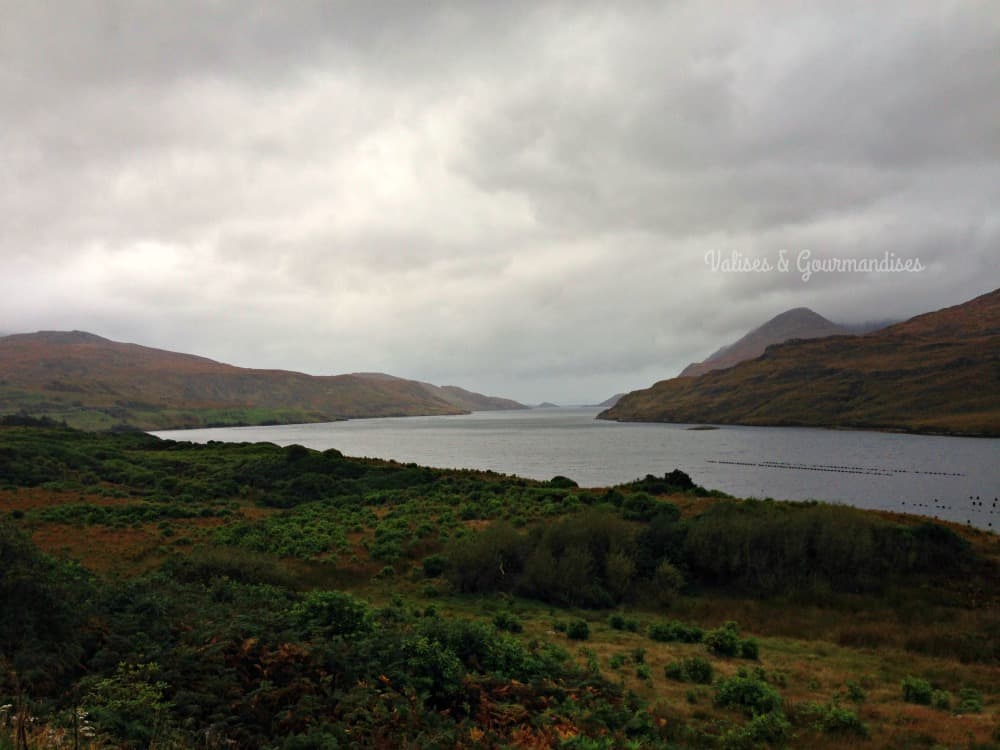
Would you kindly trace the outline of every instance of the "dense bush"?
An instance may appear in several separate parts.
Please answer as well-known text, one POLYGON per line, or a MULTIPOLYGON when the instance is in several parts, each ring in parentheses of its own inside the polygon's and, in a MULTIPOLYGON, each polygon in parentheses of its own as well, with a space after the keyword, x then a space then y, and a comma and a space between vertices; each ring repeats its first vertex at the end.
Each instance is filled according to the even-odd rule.
POLYGON ((760 678, 742 673, 720 681, 717 685, 715 703, 721 707, 731 707, 736 708, 749 716, 769 713, 780 708, 782 704, 782 698, 773 687, 760 678))
POLYGON ((257 584, 268 584, 277 586, 290 587, 294 586, 294 578, 284 570, 273 557, 247 550, 222 547, 198 547, 186 556, 173 558, 165 564, 164 571, 177 580, 192 583, 210 584, 214 579, 225 577, 242 583, 257 584))
POLYGON ((738 627, 735 622, 729 621, 719 628, 704 633, 704 642, 709 651, 717 655, 731 657, 738 653, 740 646, 738 627))
POLYGON ((699 626, 689 625, 673 620, 665 623, 655 623, 649 627, 648 634, 651 639, 657 641, 666 642, 699 643, 703 641, 705 633, 699 626))
POLYGON ((817 729, 829 735, 851 735, 863 738, 868 736, 868 729, 858 716, 856 712, 842 707, 836 703, 824 704, 811 703, 804 706, 802 710, 803 715, 810 720, 817 729))
POLYGON ((566 630, 567 637, 573 640, 585 640, 589 639, 590 632, 588 623, 582 619, 577 619, 568 623, 566 630))
POLYGON ((518 530, 504 522, 497 522, 476 534, 451 542, 446 549, 444 555, 448 562, 448 578, 458 591, 469 593, 512 590, 524 565, 524 542, 518 530))
POLYGON ((930 683, 925 680, 911 676, 906 676, 901 685, 903 698, 906 702, 924 705, 930 705, 932 698, 933 691, 930 683))
POLYGON ((967 545, 956 534, 930 523, 910 530, 847 506, 746 501, 741 503, 728 501, 717 503, 689 523, 684 541, 684 557, 689 568, 701 580, 764 594, 797 591, 878 591, 890 577, 921 571, 931 571, 941 564, 954 571, 970 560, 967 545))
POLYGON ((696 656, 669 663, 665 666, 665 674, 668 678, 684 682, 704 684, 711 684, 714 674, 712 664, 706 659, 696 656))
MULTIPOLYGON (((88 619, 93 610, 94 585, 89 575, 77 566, 59 561, 38 551, 28 537, 0 522, 0 651, 0 655, 20 677, 23 684, 36 691, 44 692, 56 689, 67 676, 76 672, 87 647, 88 619)), ((0 689, 8 677, 7 670, 0 670, 0 689)))
POLYGON ((313 591, 306 594, 291 610, 290 615, 299 626, 308 630, 317 630, 327 636, 344 636, 368 633, 375 629, 374 616, 369 606, 348 593, 335 591, 313 591))

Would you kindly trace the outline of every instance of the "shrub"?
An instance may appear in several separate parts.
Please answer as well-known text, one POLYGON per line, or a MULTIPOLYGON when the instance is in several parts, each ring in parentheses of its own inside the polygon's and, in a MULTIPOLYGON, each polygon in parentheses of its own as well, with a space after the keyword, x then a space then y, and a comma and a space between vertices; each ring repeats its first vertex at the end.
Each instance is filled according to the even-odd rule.
POLYGON ((933 692, 930 684, 925 680, 911 676, 907 676, 902 682, 902 692, 904 701, 911 703, 923 705, 930 705, 933 692))
POLYGON ((682 575, 678 569, 668 561, 664 560, 658 564, 653 577, 653 584, 655 588, 657 599, 662 606, 668 606, 673 603, 685 583, 682 575))
POLYGON ((636 669, 636 676, 643 681, 647 681, 651 679, 651 670, 648 664, 643 663, 638 665, 636 669))
POLYGON ((700 627, 686 625, 677 621, 670 621, 666 623, 655 623, 649 627, 649 637, 653 640, 663 642, 697 643, 702 641, 704 637, 704 632, 700 627))
POLYGON ((687 658, 667 664, 665 668, 665 674, 668 678, 684 682, 703 684, 711 684, 714 672, 712 665, 708 660, 697 656, 687 658))
POLYGON ((570 489, 579 487, 578 483, 571 479, 562 475, 555 475, 549 482, 550 487, 561 489, 570 489))
POLYGON ((347 592, 331 591, 313 591, 304 595, 302 600, 291 608, 290 614, 293 620, 297 621, 300 626, 316 628, 328 635, 351 635, 371 632, 374 628, 374 617, 368 605, 347 592))
POLYGON ((755 677, 740 674, 723 680, 717 685, 715 702, 717 706, 737 708, 747 715, 751 716, 768 713, 777 709, 781 706, 782 701, 781 697, 775 689, 765 682, 755 677))
POLYGON ((448 564, 449 579, 458 591, 472 593, 507 590, 513 587, 522 564, 522 537, 509 523, 497 522, 478 533, 452 542, 448 547, 445 554, 448 564))
POLYGON ((983 709, 983 702, 981 693, 974 689, 970 688, 962 688, 959 692, 959 704, 956 710, 960 713, 981 713, 983 709))
POLYGON ((624 500, 620 508, 622 519, 633 521, 649 521, 657 515, 659 504, 656 499, 645 493, 637 493, 627 496, 624 500))
POLYGON ((273 556, 244 549, 225 547, 199 547, 183 558, 176 558, 169 561, 164 565, 163 571, 182 582, 207 584, 219 578, 225 578, 242 583, 251 584, 267 584, 289 588, 294 585, 294 578, 281 567, 273 556))
POLYGON ((588 640, 590 633, 588 623, 582 619, 577 619, 570 622, 566 628, 566 633, 567 637, 573 640, 588 640))
POLYGON ((523 625, 517 616, 511 613, 505 612, 501 612, 494 617, 493 622, 494 626, 499 630, 515 633, 519 633, 523 631, 523 625))
POLYGON ((609 624, 611 628, 620 631, 625 629, 625 617, 619 613, 613 613, 609 618, 609 624))
POLYGON ((746 732, 755 743, 765 742, 775 744, 782 744, 792 727, 782 712, 778 711, 772 711, 767 713, 755 715, 745 727, 746 732))
POLYGON ((749 639, 742 640, 739 645, 740 651, 741 658, 757 661, 759 658, 759 644, 757 640, 753 638, 747 638, 749 639))
POLYGON ((624 553, 615 551, 608 554, 605 561, 605 585, 610 595, 616 602, 625 598, 632 584, 636 569, 635 562, 624 553))
POLYGON ((866 693, 862 687, 857 682, 851 681, 847 681, 846 686, 848 698, 855 703, 861 703, 865 701, 867 697, 866 693))
POLYGON ((731 657, 736 655, 740 647, 740 641, 738 635, 738 628, 735 622, 729 621, 721 627, 707 632, 704 636, 704 641, 709 651, 717 655, 731 657))
POLYGON ((422 563, 424 576, 430 578, 441 576, 444 572, 446 567, 446 559, 441 555, 436 554, 425 557, 422 563))
POLYGON ((951 706, 951 695, 948 691, 942 690, 933 690, 931 697, 931 704, 934 708, 947 711, 951 706))
POLYGON ((806 704, 802 712, 811 719, 815 728, 829 735, 853 735, 859 737, 868 737, 868 730, 855 711, 840 707, 836 702, 824 705, 815 703, 806 704))

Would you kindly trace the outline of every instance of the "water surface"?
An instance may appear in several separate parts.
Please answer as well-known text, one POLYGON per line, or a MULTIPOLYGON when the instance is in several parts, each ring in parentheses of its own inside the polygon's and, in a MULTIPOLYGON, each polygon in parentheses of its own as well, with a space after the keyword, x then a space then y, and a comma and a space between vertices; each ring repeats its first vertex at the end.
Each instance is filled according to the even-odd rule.
POLYGON ((544 480, 558 474, 569 476, 583 486, 607 486, 680 467, 699 484, 743 497, 820 500, 846 503, 860 507, 917 513, 990 529, 1000 528, 1000 440, 817 429, 724 426, 714 430, 690 430, 688 425, 607 422, 594 419, 598 408, 575 407, 499 412, 479 412, 470 415, 367 419, 318 424, 166 431, 155 434, 176 440, 247 442, 266 441, 282 445, 297 443, 316 449, 336 448, 347 455, 387 458, 429 466, 486 469, 544 480))

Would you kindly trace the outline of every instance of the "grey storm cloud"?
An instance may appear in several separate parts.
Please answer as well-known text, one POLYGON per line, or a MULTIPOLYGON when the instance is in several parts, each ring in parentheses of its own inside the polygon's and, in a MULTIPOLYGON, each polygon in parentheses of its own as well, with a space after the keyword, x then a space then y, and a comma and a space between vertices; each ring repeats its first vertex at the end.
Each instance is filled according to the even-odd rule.
POLYGON ((998 285, 1000 265, 1000 16, 991 2, 728 3, 725 8, 695 2, 149 2, 0 0, 0 330, 75 329, 248 365, 324 373, 379 370, 534 401, 593 401, 667 377, 786 308, 806 305, 842 323, 899 318, 967 300, 998 285), (705 263, 710 251, 770 260, 807 250, 819 258, 919 257, 921 273, 872 274, 723 273, 705 263))

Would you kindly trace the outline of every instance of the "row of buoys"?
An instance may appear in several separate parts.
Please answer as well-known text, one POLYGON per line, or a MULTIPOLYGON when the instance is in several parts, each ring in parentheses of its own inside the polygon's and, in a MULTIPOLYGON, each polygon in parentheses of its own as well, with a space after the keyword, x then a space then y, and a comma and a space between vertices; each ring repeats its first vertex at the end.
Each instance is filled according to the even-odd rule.
POLYGON ((819 471, 838 473, 844 473, 875 476, 892 476, 892 472, 878 469, 868 469, 861 467, 835 467, 819 465, 792 464, 779 462, 750 462, 723 460, 708 460, 712 463, 767 468, 819 471))
POLYGON ((947 477, 962 477, 966 474, 955 472, 929 471, 921 470, 878 467, 865 467, 844 465, 802 464, 777 461, 750 462, 746 461, 724 460, 715 460, 709 459, 708 463, 774 468, 781 468, 822 471, 829 471, 839 473, 851 473, 890 476, 897 473, 907 473, 947 477))

